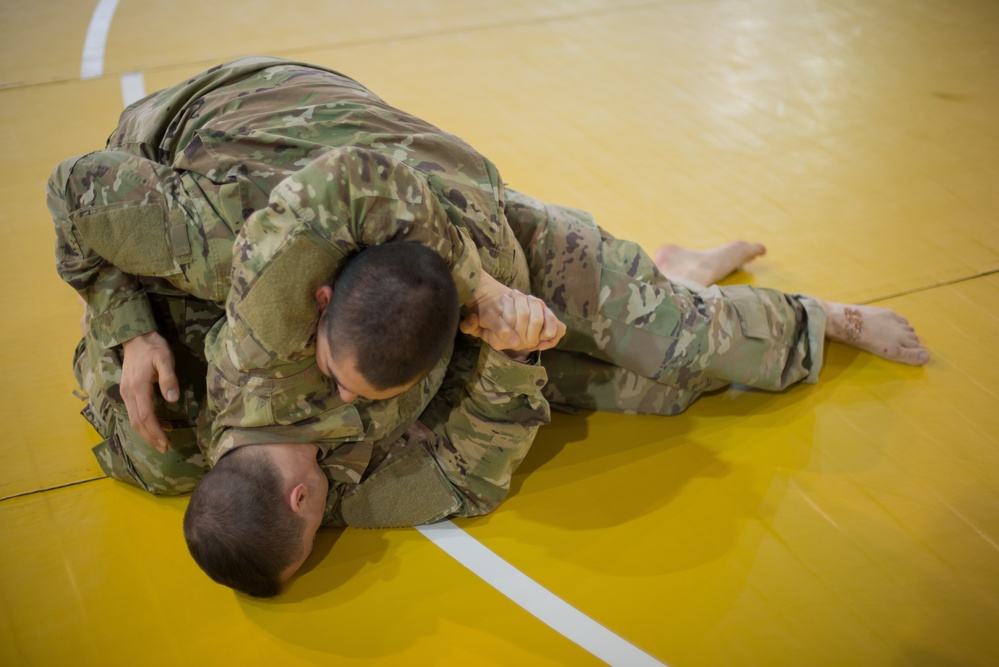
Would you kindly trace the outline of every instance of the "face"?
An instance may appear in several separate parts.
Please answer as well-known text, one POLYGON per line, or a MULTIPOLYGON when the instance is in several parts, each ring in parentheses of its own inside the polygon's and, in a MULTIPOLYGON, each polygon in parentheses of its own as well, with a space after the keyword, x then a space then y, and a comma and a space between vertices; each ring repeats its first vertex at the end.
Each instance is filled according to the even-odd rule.
POLYGON ((417 383, 416 381, 388 389, 377 389, 370 384, 357 369, 353 355, 333 355, 325 336, 319 335, 317 339, 316 350, 316 362, 320 371, 335 382, 340 396, 343 401, 348 403, 360 398, 371 400, 384 400, 398 396, 417 383))

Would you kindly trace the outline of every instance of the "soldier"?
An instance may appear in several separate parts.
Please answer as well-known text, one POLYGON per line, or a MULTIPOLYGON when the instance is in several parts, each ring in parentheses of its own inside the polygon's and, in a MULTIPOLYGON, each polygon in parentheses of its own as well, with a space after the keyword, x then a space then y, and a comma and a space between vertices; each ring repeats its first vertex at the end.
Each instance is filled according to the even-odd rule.
MULTIPOLYGON (((256 595, 273 595, 304 561, 318 525, 398 526, 490 512, 506 495, 511 475, 548 415, 547 400, 582 407, 676 414, 703 392, 735 382, 777 391, 796 381, 816 381, 826 336, 895 360, 918 365, 929 358, 908 323, 887 310, 827 303, 808 297, 746 287, 705 288, 668 277, 711 283, 763 250, 742 242, 701 254, 666 246, 653 261, 634 244, 612 238, 582 212, 546 204, 505 189, 494 166, 459 139, 390 106, 349 78, 314 66, 257 57, 225 64, 128 108, 106 150, 61 164, 50 183, 49 200, 56 222, 59 271, 88 301, 87 337, 77 356, 78 376, 90 396, 90 417, 107 440, 95 449, 106 471, 156 492, 184 492, 214 464, 193 497, 184 524, 192 555, 217 580, 256 595), (480 346, 462 335, 428 372, 407 381, 374 382, 350 335, 324 337, 342 316, 330 278, 359 249, 399 240, 411 240, 439 253, 467 315, 461 329, 488 342, 480 346), (266 487, 274 493, 260 508, 252 509, 246 489, 266 487), (563 331, 555 318, 569 326, 557 349, 526 358, 522 353, 551 346, 563 331), (174 421, 168 449, 155 412, 174 421), (153 382, 178 403, 151 396, 153 382), (177 359, 178 381, 171 379, 171 348, 177 359), (197 371, 207 371, 207 395, 197 371)), ((391 347, 398 329, 367 330, 380 347, 391 347)))
MULTIPOLYGON (((251 298, 237 300, 243 279, 237 277, 231 309, 244 309, 235 320, 236 368, 252 372, 273 363, 309 363, 317 309, 313 295, 350 252, 394 237, 426 243, 444 255, 457 279, 461 301, 476 311, 500 285, 487 272, 514 256, 511 230, 498 223, 497 192, 502 186, 492 165, 456 138, 390 107, 354 81, 333 72, 268 58, 248 58, 221 66, 142 101, 125 111, 105 150, 65 161, 57 168, 49 187, 49 202, 57 228, 57 261, 61 275, 79 291, 89 305, 88 327, 98 355, 78 355, 77 367, 99 414, 117 404, 114 429, 123 435, 97 447, 102 466, 139 474, 138 484, 163 492, 190 490, 192 475, 185 474, 155 416, 150 379, 158 379, 164 397, 179 390, 170 370, 171 348, 163 340, 193 343, 198 350, 180 350, 186 361, 204 360, 204 339, 223 313, 229 292, 234 243, 246 215, 267 206, 270 190, 320 155, 325 159, 309 173, 339 170, 340 219, 342 238, 321 239, 322 247, 300 238, 263 280, 256 280, 251 298), (259 305, 264 321, 250 327, 257 306, 267 299, 268 277, 304 268, 310 272, 309 284, 290 296, 279 284, 276 304, 259 305), (477 252, 464 221, 484 219, 492 215, 496 248, 477 252), (150 459, 147 452, 121 458, 119 443, 150 441, 170 460, 150 459), (102 398, 100 384, 112 387, 111 395, 102 398), (316 253, 304 263, 294 253, 316 253), (408 151, 414 155, 404 161, 394 156, 408 151), (267 324, 279 321, 281 332, 267 324)), ((173 411, 159 395, 155 398, 175 441, 194 442, 187 430, 204 397, 204 390, 185 397, 173 411)), ((249 275, 268 243, 243 237, 237 270, 249 275)), ((356 440, 360 421, 389 422, 351 409, 343 417, 349 428, 344 443, 356 440)), ((522 257, 496 276, 508 283, 519 270, 521 287, 528 288, 522 257)), ((343 450, 339 456, 352 478, 366 467, 363 452, 352 462, 343 450)), ((219 423, 208 448, 227 451, 230 441, 219 443, 226 428, 219 423)), ((193 451, 187 462, 197 469, 205 465, 193 451)))

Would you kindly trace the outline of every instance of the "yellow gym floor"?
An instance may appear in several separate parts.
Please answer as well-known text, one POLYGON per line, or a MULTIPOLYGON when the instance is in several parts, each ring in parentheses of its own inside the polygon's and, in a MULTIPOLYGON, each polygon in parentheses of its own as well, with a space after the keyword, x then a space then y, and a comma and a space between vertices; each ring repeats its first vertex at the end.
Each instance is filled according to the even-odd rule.
POLYGON ((0 7, 0 199, 0 361, 0 459, 0 665, 599 665, 597 653, 555 629, 567 610, 607 630, 605 661, 619 665, 720 666, 999 665, 999 85, 999 3, 994 0, 459 0, 397 1, 5 0, 0 7), (541 621, 415 530, 323 532, 306 572, 273 602, 242 597, 207 580, 187 554, 180 530, 186 499, 157 499, 102 476, 88 449, 98 440, 79 412, 69 360, 79 331, 77 299, 55 274, 43 187, 50 170, 63 157, 101 148, 129 93, 157 90, 226 59, 266 53, 329 66, 353 76, 393 103, 463 137, 495 161, 510 186, 549 201, 589 210, 606 228, 651 250, 666 240, 702 249, 737 237, 766 243, 769 254, 731 279, 844 301, 885 304, 908 316, 934 355, 924 368, 902 367, 831 344, 821 382, 776 395, 733 391, 703 399, 682 417, 661 418, 606 414, 555 415, 514 479, 512 496, 494 515, 454 524, 565 604, 541 621))

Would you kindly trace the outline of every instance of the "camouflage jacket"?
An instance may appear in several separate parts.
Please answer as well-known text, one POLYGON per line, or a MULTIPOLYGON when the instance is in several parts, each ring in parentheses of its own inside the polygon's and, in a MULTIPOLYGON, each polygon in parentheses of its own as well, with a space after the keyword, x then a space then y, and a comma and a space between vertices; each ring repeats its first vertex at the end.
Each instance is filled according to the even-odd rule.
MULTIPOLYGON (((383 451, 440 395, 435 423, 438 442, 425 443, 454 499, 445 514, 476 514, 491 510, 507 492, 510 472, 526 452, 539 424, 548 421, 548 407, 540 392, 546 376, 538 365, 518 364, 487 348, 462 342, 461 373, 449 372, 448 354, 423 381, 392 401, 342 403, 332 382, 320 373, 314 361, 315 289, 331 277, 350 253, 365 246, 401 239, 423 243, 437 250, 450 265, 463 302, 475 291, 482 270, 507 284, 528 290, 526 261, 503 215, 503 186, 495 167, 463 141, 390 106, 352 79, 322 68, 270 58, 246 58, 219 66, 126 108, 104 151, 85 156, 72 169, 71 221, 59 235, 57 255, 60 272, 89 301, 92 322, 110 346, 156 328, 142 289, 150 277, 191 295, 225 305, 227 316, 213 327, 206 340, 209 397, 203 444, 212 461, 233 447, 262 442, 316 442, 323 451, 321 463, 332 481, 355 485, 371 472, 372 452, 383 451)), ((327 519, 338 522, 335 498, 346 491, 333 483, 327 519)), ((442 518, 439 512, 413 521, 442 518)))

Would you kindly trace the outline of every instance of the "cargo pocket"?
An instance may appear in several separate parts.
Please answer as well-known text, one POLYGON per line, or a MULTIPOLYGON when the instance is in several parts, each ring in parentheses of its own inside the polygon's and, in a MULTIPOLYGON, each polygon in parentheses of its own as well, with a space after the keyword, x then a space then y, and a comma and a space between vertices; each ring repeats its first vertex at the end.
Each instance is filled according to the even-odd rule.
POLYGON ((331 381, 323 375, 315 363, 310 363, 305 370, 285 378, 271 378, 254 381, 251 391, 263 401, 269 401, 274 423, 284 425, 293 424, 309 418, 317 418, 325 412, 334 394, 331 381))
POLYGON ((737 314, 742 332, 746 338, 759 339, 769 339, 772 335, 772 330, 767 311, 767 306, 753 287, 746 285, 740 286, 728 286, 719 289, 730 301, 737 314))
POLYGON ((148 492, 153 492, 140 478, 131 461, 124 453, 119 442, 114 435, 93 447, 92 451, 102 470, 106 475, 114 479, 131 484, 148 492))

